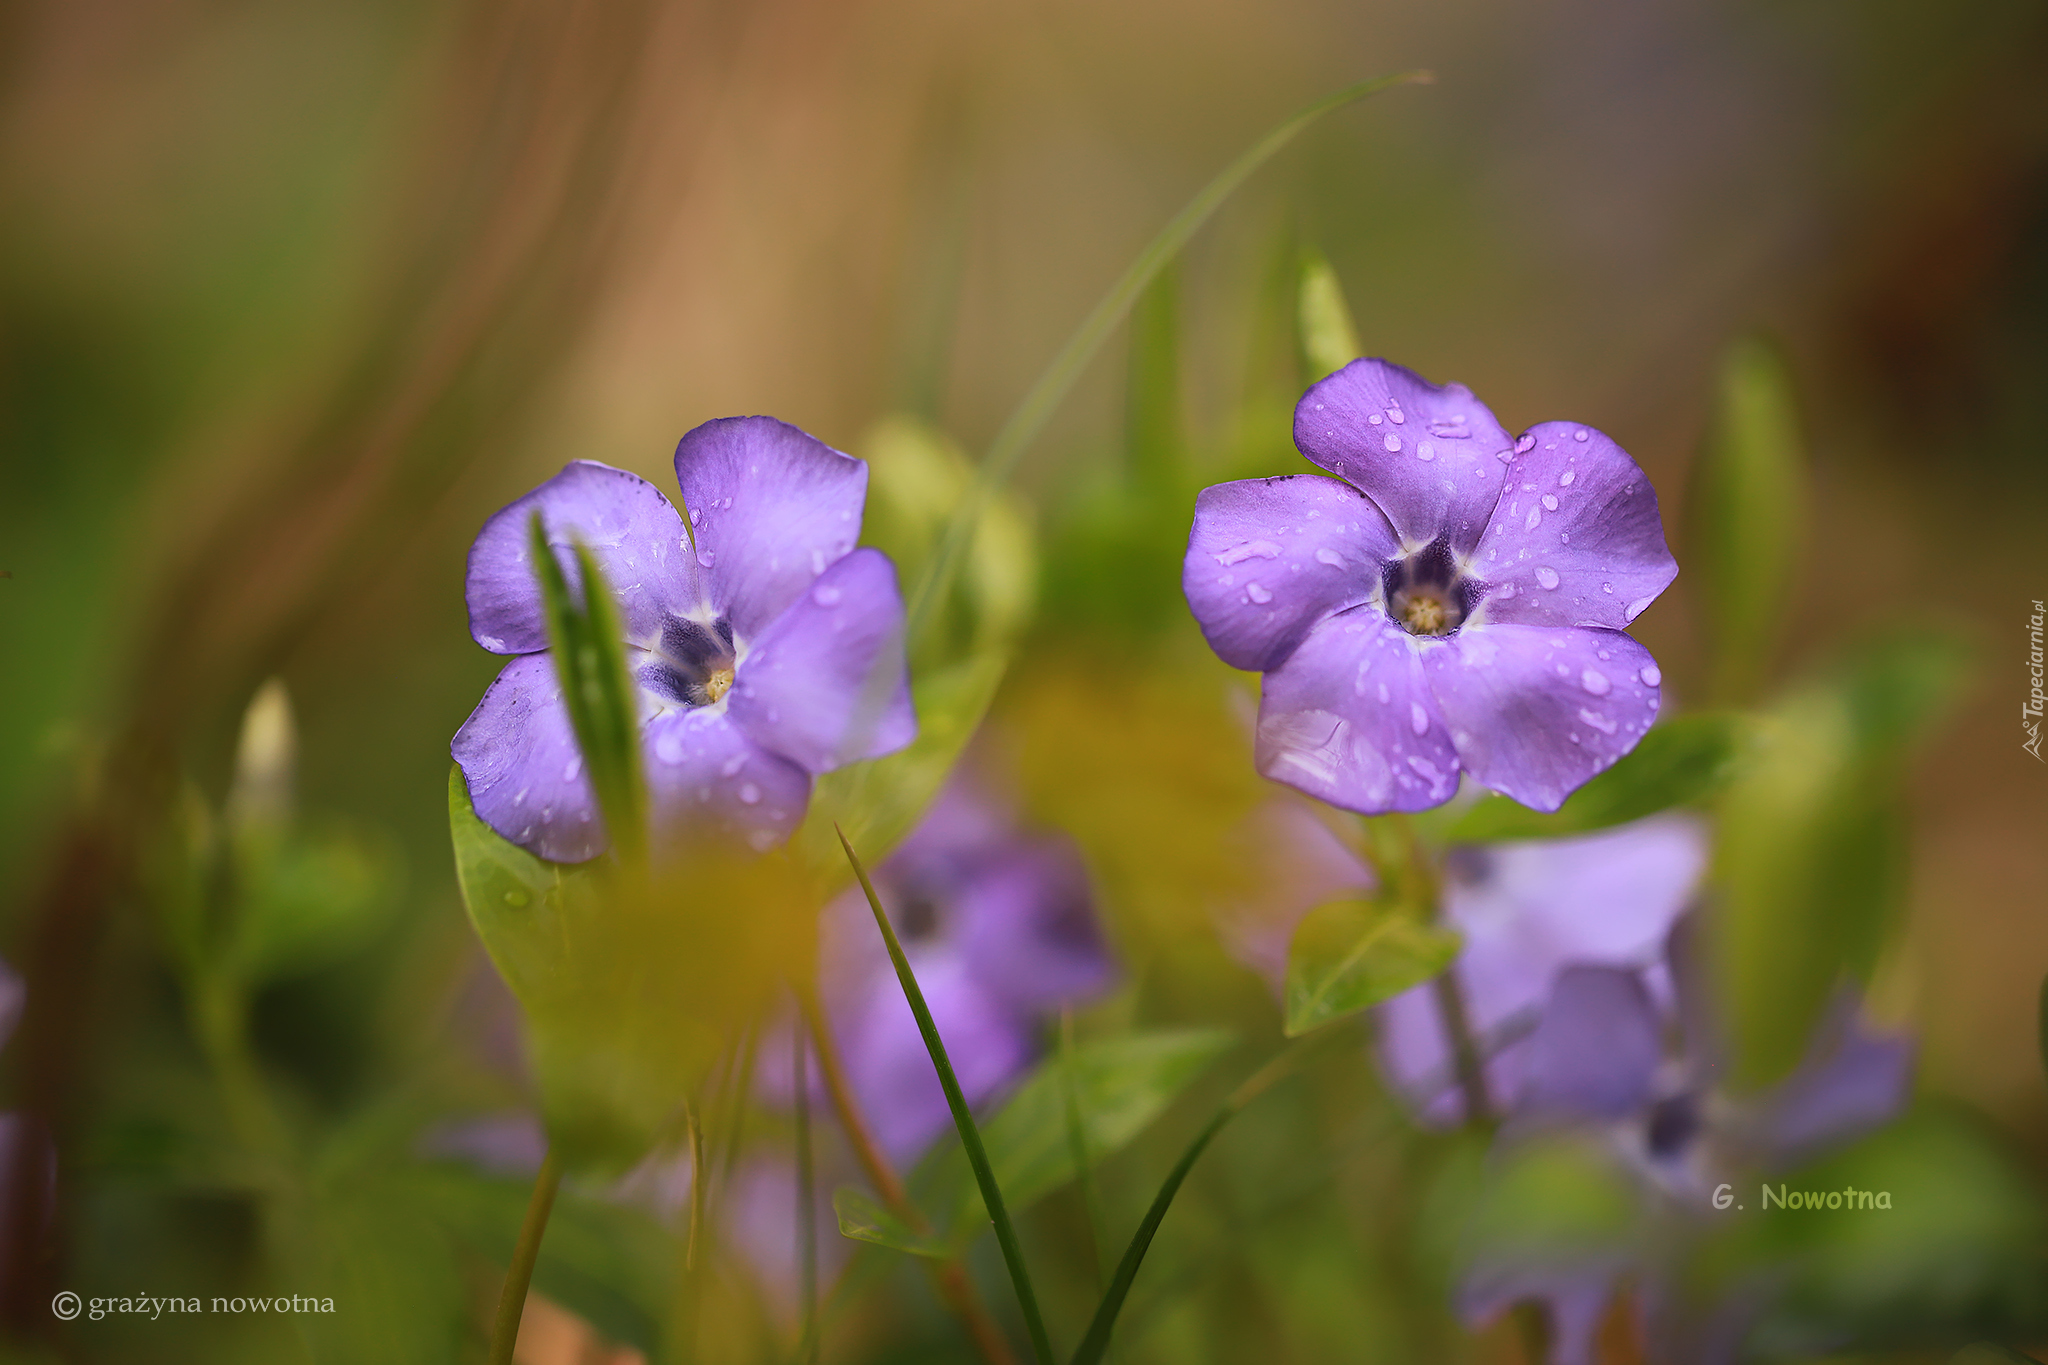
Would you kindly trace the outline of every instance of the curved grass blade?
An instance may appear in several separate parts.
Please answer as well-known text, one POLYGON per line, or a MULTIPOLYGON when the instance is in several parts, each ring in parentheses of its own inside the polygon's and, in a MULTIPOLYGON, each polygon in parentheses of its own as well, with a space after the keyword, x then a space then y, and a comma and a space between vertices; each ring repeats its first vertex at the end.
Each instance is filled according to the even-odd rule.
POLYGON ((985 1203, 1018 1298, 1038 1365, 1053 1365, 1055 1359, 1018 1239, 994 1176, 991 1163, 932 1016, 897 937, 867 872, 841 830, 839 840, 870 906, 906 998, 927 1047, 985 1203))
POLYGON ((907 633, 914 646, 920 640, 937 603, 943 600, 981 512, 1140 294, 1225 200, 1253 173, 1313 123, 1337 109, 1396 86, 1431 83, 1434 74, 1419 69, 1376 78, 1351 85, 1310 105, 1279 125, 1216 176, 1152 239, 1092 310, 1007 419, 991 443, 974 482, 959 505, 910 599, 907 633))
MULTIPOLYGON (((1191 1143, 1165 1179, 1129 1244, 1070 1365, 1099 1365, 1108 1348, 1113 1329, 1151 1243, 1181 1185, 1207 1146, 1229 1121, 1253 1099, 1297 1069, 1314 1040, 1302 1040, 1283 1050, 1233 1091, 1191 1143)), ((1317 1035, 1318 1041, 1340 1031, 1330 1031, 1317 1035)))

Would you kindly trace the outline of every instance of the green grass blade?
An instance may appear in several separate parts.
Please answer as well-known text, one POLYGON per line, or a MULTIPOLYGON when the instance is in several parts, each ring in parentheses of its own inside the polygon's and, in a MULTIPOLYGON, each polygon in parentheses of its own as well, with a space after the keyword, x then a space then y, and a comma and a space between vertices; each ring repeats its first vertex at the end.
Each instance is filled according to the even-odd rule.
MULTIPOLYGON (((1127 1247, 1081 1343, 1072 1358, 1072 1365, 1099 1365, 1107 1352, 1113 1328, 1155 1235, 1180 1188, 1204 1150, 1231 1118, 1260 1094, 1298 1068, 1312 1042, 1305 1040, 1290 1045, 1237 1087, 1190 1144, 1166 1178, 1127 1247)), ((1330 1030, 1316 1036, 1320 1040, 1340 1031, 1330 1030)))
POLYGON ((938 602, 942 602, 981 512, 1138 297, 1226 199, 1262 165, 1323 116, 1356 101, 1400 85, 1427 84, 1434 78, 1428 71, 1410 71, 1359 82, 1314 103, 1274 128, 1200 190, 1141 252, 1096 305, 998 431, 966 496, 961 502, 910 598, 907 633, 915 648, 938 602))
POLYGON ((995 1231, 1009 1273, 1012 1280, 1039 1365, 1054 1365, 1055 1359, 1021 1249, 980 1134, 958 1082, 936 1025, 897 937, 866 870, 842 831, 839 840, 870 906, 905 995, 932 1060, 995 1231))

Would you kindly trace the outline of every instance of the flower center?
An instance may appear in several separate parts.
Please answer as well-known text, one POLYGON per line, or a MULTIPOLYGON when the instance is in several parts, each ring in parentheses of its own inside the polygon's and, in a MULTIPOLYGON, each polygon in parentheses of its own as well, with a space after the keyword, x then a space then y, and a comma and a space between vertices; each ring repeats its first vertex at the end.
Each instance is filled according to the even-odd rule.
POLYGON ((652 660, 638 672, 639 682, 650 691, 673 704, 695 709, 719 702, 730 690, 735 679, 737 649, 730 624, 724 617, 708 624, 676 616, 665 623, 658 642, 650 649, 652 660))
POLYGON ((1454 634, 1475 604, 1476 587, 1462 576, 1443 537, 1404 558, 1387 564, 1383 571, 1383 586, 1389 617, 1412 635, 1438 637, 1454 634))

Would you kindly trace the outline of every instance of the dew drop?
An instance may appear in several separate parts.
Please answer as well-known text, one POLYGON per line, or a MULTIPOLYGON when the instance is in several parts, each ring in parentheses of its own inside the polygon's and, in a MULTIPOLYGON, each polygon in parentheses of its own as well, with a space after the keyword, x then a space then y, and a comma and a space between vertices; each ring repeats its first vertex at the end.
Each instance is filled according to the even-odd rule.
POLYGON ((1373 425, 1381 425, 1383 418, 1377 413, 1368 415, 1368 422, 1373 425))
POLYGON ((1423 461, 1433 460, 1435 453, 1434 447, 1429 440, 1420 441, 1417 448, 1417 458, 1423 461))
POLYGON ((1526 433, 1516 441, 1514 448, 1517 453, 1526 453, 1536 445, 1536 437, 1531 433, 1526 433))
POLYGON ((1383 682, 1378 685, 1377 692, 1378 699, 1381 704, 1387 704, 1391 701, 1390 691, 1386 683, 1383 682))
POLYGON ((1401 442, 1398 436, 1391 432, 1387 432, 1383 438, 1383 444, 1386 451, 1390 453, 1398 452, 1401 448, 1401 442))
POLYGON ((840 602, 842 595, 841 591, 837 586, 821 584, 814 588, 812 595, 814 602, 823 607, 834 607, 840 602))
POLYGON ((1560 579, 1555 570, 1546 565, 1538 567, 1535 572, 1536 579, 1545 590, 1555 590, 1559 585, 1560 579))
POLYGON ((1630 602, 1625 609, 1625 618, 1631 622, 1645 610, 1654 599, 1645 597, 1630 602))
POLYGON ((1560 486, 1569 487, 1575 480, 1575 471, 1571 469, 1567 469, 1560 475, 1559 482, 1560 486))
POLYGON ((1536 529, 1541 520, 1541 508, 1531 506, 1525 521, 1525 528, 1531 530, 1536 529))
POLYGON ((696 556, 699 565, 706 568, 713 567, 713 552, 707 549, 700 548, 696 556))
POLYGON ((1581 683, 1585 690, 1592 695, 1599 696, 1607 694, 1610 689, 1610 682, 1604 674, 1589 668, 1581 674, 1581 683))
POLYGON ((1644 684, 1651 687, 1658 687, 1661 683, 1661 671, 1653 664, 1644 667, 1640 670, 1639 677, 1644 684))
POLYGON ((1263 605, 1272 601, 1273 594, 1255 582, 1246 584, 1246 597, 1254 603, 1263 605))
POLYGON ((746 764, 748 757, 744 754, 738 754, 726 761, 721 767, 721 776, 730 777, 737 775, 746 764))
POLYGON ((1405 424, 1405 415, 1397 403, 1388 408, 1388 415, 1391 421, 1396 424, 1405 424))
POLYGON ((574 782, 582 771, 582 756, 578 754, 570 758, 563 771, 563 781, 574 782))
POLYGON ((753 783, 749 782, 741 785, 738 792, 739 799, 743 804, 752 805, 757 804, 761 798, 761 792, 758 786, 753 783))
POLYGON ((529 902, 529 898, 526 892, 516 889, 506 891, 504 898, 505 903, 516 908, 525 907, 529 902))
POLYGON ((1332 567, 1342 567, 1345 561, 1336 551, 1327 547, 1317 548, 1314 558, 1319 562, 1332 567))
POLYGON ((1423 707, 1418 703, 1411 702, 1411 727, 1416 735, 1423 735, 1427 732, 1429 723, 1427 713, 1423 707))
POLYGON ((1617 733, 1619 726, 1617 722, 1582 707, 1578 713, 1578 718, 1599 732, 1610 736, 1617 733))
POLYGON ((1559 505, 1557 498, 1553 495, 1545 494, 1541 499, 1542 504, 1545 509, 1551 511, 1556 511, 1559 505))
POLYGON ((1580 442, 1586 442, 1589 438, 1589 433, 1587 429, 1581 428, 1574 431, 1574 440, 1580 442))

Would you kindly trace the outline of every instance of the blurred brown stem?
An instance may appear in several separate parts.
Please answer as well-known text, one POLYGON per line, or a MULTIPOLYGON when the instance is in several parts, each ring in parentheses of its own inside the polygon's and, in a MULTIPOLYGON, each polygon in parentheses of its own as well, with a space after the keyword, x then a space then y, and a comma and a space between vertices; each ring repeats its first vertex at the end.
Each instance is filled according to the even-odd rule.
MULTIPOLYGON (((796 992, 830 1102, 865 1176, 893 1214, 920 1236, 931 1233, 931 1225, 911 1199, 898 1173, 875 1141, 848 1085, 830 1028, 814 989, 804 984, 796 992)), ((1017 1365, 1016 1357, 958 1260, 927 1263, 940 1299, 959 1317, 987 1365, 1017 1365)))

